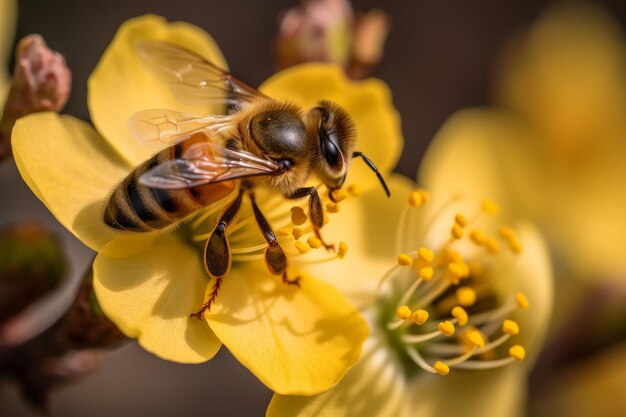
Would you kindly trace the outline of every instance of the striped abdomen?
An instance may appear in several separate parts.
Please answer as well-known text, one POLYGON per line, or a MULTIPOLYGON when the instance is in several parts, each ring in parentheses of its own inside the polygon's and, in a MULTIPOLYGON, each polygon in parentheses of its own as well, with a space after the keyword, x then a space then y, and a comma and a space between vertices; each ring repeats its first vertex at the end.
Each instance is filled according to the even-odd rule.
POLYGON ((210 205, 222 199, 232 192, 236 185, 234 181, 229 181, 185 189, 170 190, 150 188, 139 183, 140 176, 147 171, 162 162, 180 157, 184 151, 191 145, 207 139, 205 135, 196 135, 178 144, 163 150, 134 169, 116 188, 110 198, 105 209, 104 222, 115 229, 143 232, 164 228, 175 223, 202 208, 210 205))

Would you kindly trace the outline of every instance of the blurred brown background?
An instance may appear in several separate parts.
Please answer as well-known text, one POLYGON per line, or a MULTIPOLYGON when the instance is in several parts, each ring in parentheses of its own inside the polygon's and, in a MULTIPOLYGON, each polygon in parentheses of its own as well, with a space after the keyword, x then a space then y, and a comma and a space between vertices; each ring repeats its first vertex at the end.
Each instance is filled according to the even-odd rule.
MULTIPOLYGON (((394 1, 354 0, 355 11, 366 11, 376 6, 390 13, 393 23, 383 60, 373 73, 392 87, 395 103, 401 114, 406 148, 396 171, 414 177, 420 159, 430 139, 446 118, 459 108, 489 104, 489 84, 498 52, 506 39, 532 21, 549 2, 538 0, 518 0, 512 1, 484 0, 394 1)), ((128 18, 145 13, 161 14, 170 20, 185 20, 204 28, 216 39, 228 61, 231 71, 252 85, 258 85, 274 71, 271 46, 281 11, 296 4, 297 0, 278 0, 262 2, 253 0, 207 1, 198 0, 176 1, 135 0, 131 1, 24 0, 20 1, 17 39, 31 33, 41 33, 52 48, 64 54, 73 73, 73 91, 65 111, 87 120, 86 95, 87 78, 119 25, 128 18)), ((263 415, 271 394, 224 350, 212 362, 197 366, 184 366, 161 361, 131 344, 104 356, 102 370, 77 385, 65 388, 54 394, 51 409, 54 416, 169 416, 178 415, 249 416, 263 415)), ((0 416, 29 416, 37 414, 21 403, 16 388, 0 380, 0 416)), ((618 0, 602 1, 623 24, 626 18, 626 2, 618 0)), ((34 198, 29 199, 28 191, 16 190, 27 204, 35 206, 34 214, 46 212, 34 198)), ((83 260, 89 251, 77 248, 72 255, 83 260)), ((6 185, 20 179, 3 176, 0 180, 6 185)), ((3 214, 13 201, 2 203, 3 214)), ((70 243, 70 249, 79 245, 70 243)))

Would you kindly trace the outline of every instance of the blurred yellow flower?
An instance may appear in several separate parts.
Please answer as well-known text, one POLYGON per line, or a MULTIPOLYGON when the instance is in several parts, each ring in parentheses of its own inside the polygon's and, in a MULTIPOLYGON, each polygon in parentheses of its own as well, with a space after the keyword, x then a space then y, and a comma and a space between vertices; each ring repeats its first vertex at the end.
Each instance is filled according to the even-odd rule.
MULTIPOLYGON (((211 109, 186 106, 176 101, 167 84, 157 81, 141 64, 133 47, 138 39, 159 39, 184 45, 225 68, 223 57, 212 39, 199 28, 183 23, 168 23, 156 16, 144 16, 126 22, 120 29, 89 80, 89 108, 96 129, 72 117, 46 113, 31 115, 19 120, 13 134, 15 160, 25 181, 62 224, 98 254, 94 263, 94 286, 102 309, 127 336, 136 338, 143 347, 164 359, 195 364, 212 358, 223 344, 268 387, 279 393, 310 395, 332 387, 357 360, 369 329, 359 312, 332 286, 322 280, 308 265, 341 264, 336 255, 324 255, 321 250, 300 257, 294 247, 297 235, 290 222, 290 205, 283 199, 259 195, 258 202, 276 231, 286 226, 288 233, 279 234, 280 243, 291 255, 290 274, 301 276, 301 288, 284 285, 266 269, 261 252, 265 247, 249 207, 244 207, 229 236, 234 263, 215 304, 202 322, 188 317, 202 305, 212 285, 202 266, 200 234, 209 232, 206 214, 168 233, 143 233, 121 232, 104 225, 103 208, 112 189, 135 166, 149 157, 152 151, 133 141, 126 127, 129 116, 140 109, 161 108, 196 114, 208 114, 211 109)), ((268 79, 259 89, 274 98, 287 99, 307 108, 321 98, 335 101, 353 116, 358 134, 358 148, 373 158, 384 174, 396 163, 402 144, 398 118, 387 87, 377 79, 356 83, 346 80, 339 68, 318 64, 291 68, 268 79)), ((340 228, 343 218, 358 217, 371 195, 384 196, 378 187, 376 177, 355 163, 346 183, 360 185, 364 197, 347 199, 337 217, 323 229, 328 239, 359 240, 362 230, 346 231, 340 228)), ((299 239, 306 241, 308 230, 299 239)))
POLYGON ((546 233, 558 262, 578 275, 595 278, 626 275, 626 258, 623 252, 626 245, 625 223, 626 197, 626 39, 619 25, 596 4, 566 2, 552 7, 528 30, 511 41, 503 58, 495 87, 497 107, 463 110, 451 117, 436 136, 426 156, 425 175, 448 172, 447 179, 439 174, 440 181, 452 189, 472 187, 478 192, 496 196, 510 212, 531 217, 546 233))
MULTIPOLYGON (((379 264, 366 275, 369 279, 354 281, 352 287, 343 287, 344 292, 357 300, 370 300, 365 310, 372 331, 360 360, 336 387, 316 397, 274 395, 267 416, 399 417, 476 415, 497 417, 519 415, 524 408, 526 373, 537 355, 548 325, 552 300, 551 268, 547 251, 539 233, 528 223, 520 222, 509 228, 511 218, 498 213, 498 205, 487 199, 480 204, 473 197, 438 200, 422 190, 410 192, 411 183, 394 178, 395 193, 404 196, 404 205, 397 230, 389 225, 377 238, 384 242, 397 238, 398 262, 377 278, 375 272, 381 272, 379 264)), ((395 198, 393 214, 397 212, 402 198, 395 198)), ((324 277, 333 278, 330 271, 324 277)))

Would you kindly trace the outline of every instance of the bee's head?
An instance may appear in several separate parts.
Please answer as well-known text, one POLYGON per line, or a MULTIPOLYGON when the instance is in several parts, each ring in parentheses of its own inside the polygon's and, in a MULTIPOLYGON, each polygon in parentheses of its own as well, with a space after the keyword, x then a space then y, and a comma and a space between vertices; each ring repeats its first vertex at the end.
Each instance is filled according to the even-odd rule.
POLYGON ((320 101, 319 106, 310 110, 307 115, 307 127, 308 133, 313 140, 313 146, 317 147, 312 154, 314 159, 312 164, 313 170, 329 189, 336 189, 341 187, 344 183, 352 156, 355 139, 355 128, 351 117, 336 104, 326 101, 320 101))

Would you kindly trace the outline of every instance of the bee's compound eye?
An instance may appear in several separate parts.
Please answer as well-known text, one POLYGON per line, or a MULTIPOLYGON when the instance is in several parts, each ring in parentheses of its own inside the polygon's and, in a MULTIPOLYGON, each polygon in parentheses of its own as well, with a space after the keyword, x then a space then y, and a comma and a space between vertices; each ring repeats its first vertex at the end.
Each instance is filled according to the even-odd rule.
POLYGON ((332 140, 327 139, 322 141, 322 153, 325 159, 331 167, 336 167, 340 161, 341 154, 338 148, 332 140))

